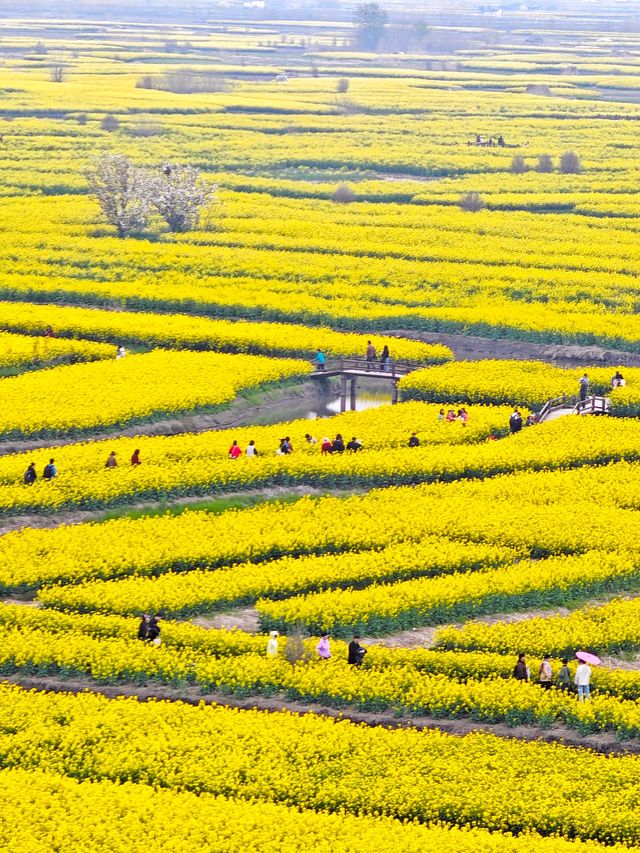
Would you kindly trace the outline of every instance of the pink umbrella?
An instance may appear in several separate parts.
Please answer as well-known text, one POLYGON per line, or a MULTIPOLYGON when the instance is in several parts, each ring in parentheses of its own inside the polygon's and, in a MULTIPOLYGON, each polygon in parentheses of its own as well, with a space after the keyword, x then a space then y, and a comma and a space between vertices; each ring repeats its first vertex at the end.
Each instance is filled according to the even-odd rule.
POLYGON ((602 663, 601 659, 597 656, 591 653, 583 651, 579 651, 574 655, 582 662, 590 664, 597 665, 602 663))

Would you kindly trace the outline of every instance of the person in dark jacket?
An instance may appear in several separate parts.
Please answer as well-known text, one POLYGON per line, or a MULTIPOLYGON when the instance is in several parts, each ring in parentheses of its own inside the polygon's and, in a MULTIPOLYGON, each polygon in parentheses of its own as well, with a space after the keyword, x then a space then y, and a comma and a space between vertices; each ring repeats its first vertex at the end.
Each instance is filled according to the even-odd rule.
POLYGON ((420 441, 416 433, 414 432, 413 432, 408 442, 408 446, 411 447, 416 447, 420 446, 420 441))
POLYGON ((516 408, 510 417, 509 421, 509 425, 511 433, 515 433, 519 432, 522 428, 523 423, 521 414, 517 408, 516 408))
POLYGON ((160 627, 158 623, 160 618, 158 614, 156 614, 148 619, 147 639, 152 642, 158 640, 160 636, 160 627))
POLYGON ((359 643, 360 637, 356 635, 349 644, 348 649, 348 664, 360 667, 367 652, 365 648, 359 643))
POLYGON ((28 467, 24 474, 23 479, 24 483, 28 485, 32 484, 36 481, 37 477, 35 466, 35 462, 31 462, 28 467))
POLYGON ((149 614, 144 614, 139 625, 137 634, 137 638, 144 641, 148 639, 149 618, 149 614))
POLYGON ((362 443, 354 436, 348 444, 347 443, 346 449, 351 452, 357 452, 363 449, 362 443))
POLYGON ((57 476, 57 470, 53 458, 50 458, 49 463, 45 467, 43 471, 43 479, 47 480, 51 480, 57 476))
POLYGON ((345 449, 344 441, 341 434, 337 434, 335 438, 332 443, 332 453, 343 453, 345 449))
POLYGON ((131 461, 131 465, 136 466, 141 464, 140 453, 140 449, 135 449, 133 455, 132 453, 131 461))
POLYGON ((520 653, 513 672, 513 677, 517 680, 528 682, 529 680, 529 669, 527 665, 524 653, 520 653))
POLYGON ((382 351, 380 359, 380 371, 388 371, 390 366, 390 354, 388 345, 385 345, 382 351))

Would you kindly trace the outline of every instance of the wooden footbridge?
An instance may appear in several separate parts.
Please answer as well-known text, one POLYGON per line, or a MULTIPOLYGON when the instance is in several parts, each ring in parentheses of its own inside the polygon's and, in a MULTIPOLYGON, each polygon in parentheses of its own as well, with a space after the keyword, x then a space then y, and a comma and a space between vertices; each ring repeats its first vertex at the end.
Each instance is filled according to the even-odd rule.
POLYGON ((608 397, 596 395, 587 396, 583 401, 576 395, 562 395, 562 396, 548 400, 542 408, 539 414, 539 422, 552 420, 562 415, 575 414, 583 415, 590 414, 608 414, 610 402, 608 397))
POLYGON ((392 403, 397 403, 399 398, 397 382, 400 378, 417 369, 420 366, 414 363, 391 360, 385 363, 379 361, 356 358, 328 360, 324 365, 316 365, 316 370, 312 377, 317 379, 340 378, 340 412, 347 411, 347 397, 352 411, 356 409, 357 387, 358 378, 365 378, 371 380, 393 382, 392 403))

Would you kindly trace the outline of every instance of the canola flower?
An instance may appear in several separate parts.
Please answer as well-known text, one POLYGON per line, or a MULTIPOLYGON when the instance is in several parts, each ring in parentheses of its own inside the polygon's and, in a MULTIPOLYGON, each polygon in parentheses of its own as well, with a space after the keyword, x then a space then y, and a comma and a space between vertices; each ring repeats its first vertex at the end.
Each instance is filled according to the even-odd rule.
POLYGON ((302 849, 317 849, 328 839, 334 853, 386 853, 390 850, 414 853, 435 849, 444 853, 597 853, 605 850, 617 853, 628 848, 617 845, 605 847, 591 842, 573 842, 560 838, 547 838, 528 833, 518 837, 471 827, 455 827, 445 824, 421 825, 412 821, 400 822, 389 816, 361 816, 304 810, 268 802, 250 802, 218 796, 151 787, 129 781, 117 784, 108 780, 84 781, 46 771, 16 768, 0 771, 0 795, 4 806, 0 818, 0 843, 7 853, 50 853, 52 836, 62 849, 84 853, 120 849, 143 853, 151 847, 165 847, 169 838, 173 853, 204 853, 214 842, 217 853, 236 853, 239 844, 245 849, 294 853, 302 849))
POLYGON ((93 612, 131 614, 158 611, 175 616, 180 616, 254 602, 258 597, 283 598, 304 591, 350 586, 363 587, 382 580, 398 580, 412 577, 445 575, 464 570, 473 570, 511 561, 517 556, 516 550, 488 545, 452 541, 442 538, 426 537, 416 542, 393 544, 383 549, 296 558, 286 557, 257 565, 251 562, 213 571, 198 570, 165 574, 159 577, 135 577, 114 581, 96 581, 83 584, 62 585, 41 589, 37 598, 45 606, 77 612, 93 612))
POLYGON ((362 590, 337 589, 288 598, 282 601, 260 599, 256 604, 263 630, 282 629, 302 623, 314 634, 327 630, 338 636, 347 637, 355 632, 380 634, 475 616, 489 612, 566 603, 569 598, 638 584, 640 568, 640 554, 613 554, 591 551, 577 556, 559 557, 528 562, 522 561, 472 573, 459 573, 442 577, 414 579, 387 584, 374 584, 362 590))
POLYGON ((601 655, 637 650, 640 646, 640 602, 637 598, 626 599, 617 599, 600 606, 591 605, 581 608, 566 616, 555 616, 544 618, 531 618, 515 624, 498 624, 492 625, 469 624, 459 629, 445 628, 437 633, 437 645, 442 648, 473 649, 492 651, 503 653, 525 650, 529 653, 539 654, 549 651, 557 655, 569 654, 573 649, 588 648, 601 655))
POLYGON ((350 481, 376 484, 438 477, 445 457, 455 458, 459 452, 454 445, 480 442, 491 432, 504 432, 509 413, 506 407, 469 407, 469 423, 443 424, 436 419, 439 408, 418 402, 336 415, 331 422, 330 434, 357 435, 365 445, 367 454, 320 456, 321 434, 306 418, 277 424, 172 436, 119 438, 55 447, 0 458, 0 511, 48 511, 75 506, 90 508, 129 501, 136 497, 154 498, 169 495, 208 494, 212 492, 298 482, 325 484, 350 481), (54 455, 59 473, 53 482, 38 481, 27 489, 22 483, 22 474, 31 460, 40 468, 54 455), (259 455, 251 460, 242 457, 230 466, 227 451, 235 439, 244 452, 250 440, 255 440, 259 455), (284 457, 275 455, 282 435, 291 435, 295 455, 284 457), (104 477, 104 461, 113 449, 123 464, 104 477), (423 448, 407 448, 408 439, 413 431, 418 431, 423 448), (139 449, 143 465, 131 467, 128 463, 135 449, 139 449), (318 444, 308 445, 304 436, 313 428, 318 444), (427 447, 436 445, 438 450, 424 455, 427 447), (435 462, 437 470, 429 472, 435 462))
POLYGON ((640 410, 640 368, 622 367, 626 383, 624 387, 612 388, 611 380, 617 368, 589 367, 565 369, 539 361, 506 360, 459 361, 440 367, 415 371, 401 379, 399 383, 403 398, 442 402, 452 400, 471 403, 500 404, 510 403, 539 409, 546 400, 563 396, 572 397, 578 394, 580 377, 586 372, 590 380, 589 393, 611 397, 611 414, 626 416, 637 415, 640 410))
MULTIPOLYGON (((595 541, 601 550, 628 553, 633 559, 640 535, 640 524, 635 510, 616 500, 616 489, 612 486, 609 499, 606 482, 615 483, 619 466, 603 467, 599 475, 606 481, 602 492, 580 488, 583 475, 587 486, 593 482, 593 471, 522 473, 488 479, 374 490, 363 496, 306 498, 284 505, 272 503, 240 511, 232 510, 216 516, 202 511, 187 511, 178 516, 129 518, 43 530, 29 529, 9 533, 0 538, 0 587, 5 593, 32 590, 44 585, 90 580, 214 568, 250 561, 256 563, 287 555, 321 554, 384 547, 394 542, 414 542, 431 535, 516 548, 533 556, 582 553, 595 541), (590 537, 586 539, 576 518, 589 518, 590 537)), ((622 466, 627 482, 633 482, 638 467, 622 466)))
MULTIPOLYGON (((63 340, 48 337, 34 338, 30 336, 1 331, 0 336, 0 367, 20 370, 55 366, 61 364, 106 359, 115 357, 116 349, 113 345, 84 340, 63 340)), ((0 320, 0 326, 5 326, 0 320)))
POLYGON ((534 830, 542 834, 635 844, 640 834, 637 813, 637 757, 629 756, 612 757, 556 745, 513 741, 478 733, 455 738, 437 731, 391 730, 286 713, 269 713, 162 702, 139 703, 129 699, 111 700, 89 693, 76 696, 30 692, 3 686, 0 692, 0 722, 7 731, 5 768, 51 770, 83 780, 131 781, 165 788, 238 797, 248 801, 270 801, 298 807, 365 815, 380 813, 422 822, 438 820, 497 831, 521 833, 534 830), (589 802, 588 814, 572 807, 577 798, 589 802), (375 764, 377 783, 367 771, 375 764), (78 752, 78 737, 82 736, 83 750, 78 752), (328 789, 326 779, 330 771, 332 782, 328 789), (371 782, 362 786, 363 773, 371 782))
MULTIPOLYGON (((315 351, 308 327, 294 324, 235 322, 176 314, 162 315, 145 312, 103 311, 70 306, 38 305, 25 302, 11 303, 0 303, 0 326, 30 335, 43 333, 49 325, 62 337, 84 337, 102 341, 172 348, 275 355, 280 357, 313 358, 315 351)), ((390 346, 397 360, 436 364, 452 359, 454 354, 446 346, 396 338, 392 339, 374 335, 375 346, 381 351, 385 344, 390 346)), ((365 358, 368 335, 337 332, 329 328, 320 327, 313 330, 313 337, 328 357, 365 358)), ((53 350, 64 352, 64 343, 55 338, 53 350)), ((74 343, 69 343, 69 349, 73 352, 74 343)), ((90 344, 84 346, 90 352, 90 344)))
POLYGON ((158 350, 145 354, 127 356, 123 359, 60 367, 0 380, 0 393, 3 415, 0 419, 0 435, 7 437, 69 435, 115 427, 150 418, 211 408, 231 401, 239 391, 263 384, 306 375, 312 369, 307 363, 291 360, 269 360, 259 356, 180 352, 158 350))

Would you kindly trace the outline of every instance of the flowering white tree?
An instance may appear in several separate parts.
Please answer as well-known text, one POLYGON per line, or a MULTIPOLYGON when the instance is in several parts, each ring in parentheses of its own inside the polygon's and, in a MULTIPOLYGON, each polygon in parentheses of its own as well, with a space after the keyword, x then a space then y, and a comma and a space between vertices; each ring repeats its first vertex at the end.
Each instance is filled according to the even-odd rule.
POLYGON ((130 233, 145 226, 151 211, 152 184, 146 171, 136 166, 124 155, 105 152, 95 160, 91 168, 85 173, 95 196, 107 221, 116 228, 119 237, 125 237, 130 233))
POLYGON ((216 188, 201 177, 198 169, 188 166, 177 166, 166 163, 162 168, 161 173, 151 179, 153 186, 152 204, 168 225, 170 230, 176 232, 188 231, 197 227, 202 210, 213 201, 216 188))

